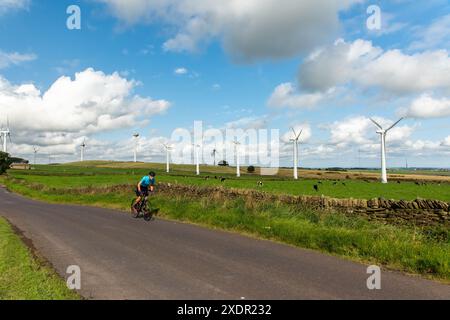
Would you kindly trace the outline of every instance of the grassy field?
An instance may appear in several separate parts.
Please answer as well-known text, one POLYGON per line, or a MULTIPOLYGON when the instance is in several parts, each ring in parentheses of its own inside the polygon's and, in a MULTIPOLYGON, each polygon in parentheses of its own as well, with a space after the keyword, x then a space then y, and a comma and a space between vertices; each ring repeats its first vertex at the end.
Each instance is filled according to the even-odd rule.
POLYGON ((81 299, 78 295, 67 288, 65 282, 55 274, 53 270, 48 267, 44 266, 35 259, 19 237, 15 234, 6 220, 0 218, 0 300, 56 300, 81 299))
POLYGON ((157 181, 164 182, 206 186, 221 186, 233 188, 256 189, 262 191, 280 194, 301 195, 323 195, 338 198, 368 199, 382 197, 387 199, 404 200, 412 200, 419 198, 440 200, 450 202, 450 183, 435 183, 419 184, 402 180, 400 184, 394 181, 386 185, 373 181, 357 179, 346 179, 345 175, 340 179, 329 180, 324 177, 320 179, 301 179, 297 181, 279 176, 268 176, 262 177, 258 175, 244 174, 240 179, 236 178, 232 168, 203 167, 203 173, 200 177, 193 175, 191 166, 176 166, 172 174, 165 174, 163 164, 130 164, 126 169, 124 163, 96 162, 90 166, 82 166, 78 164, 70 165, 36 166, 35 170, 28 171, 10 170, 9 174, 13 177, 23 179, 29 183, 37 183, 56 188, 68 187, 109 186, 120 184, 134 184, 151 169, 157 172, 157 181), (225 183, 214 177, 226 177, 225 183), (257 185, 258 181, 264 182, 262 188, 257 185), (314 185, 318 185, 319 191, 314 190, 314 185))
MULTIPOLYGON (((381 265, 390 268, 450 281, 450 231, 448 227, 430 227, 424 228, 392 226, 334 213, 327 213, 298 207, 266 202, 250 203, 240 199, 211 199, 207 197, 195 200, 184 194, 158 194, 152 198, 152 205, 160 209, 161 215, 166 218, 180 220, 280 241, 301 247, 313 249, 367 263, 381 265)), ((151 168, 158 171, 158 181, 203 185, 222 184, 215 179, 208 180, 187 175, 182 169, 170 175, 163 174, 160 168, 151 165, 145 168, 122 168, 66 166, 40 166, 29 172, 10 171, 9 176, 23 180, 0 179, 11 190, 36 199, 58 203, 66 203, 106 207, 129 211, 130 198, 134 195, 129 191, 114 192, 102 187, 120 184, 134 183, 151 168), (88 187, 99 187, 98 192, 84 194, 76 191, 88 187), (43 190, 39 190, 29 186, 39 185, 50 187, 43 190), (65 190, 73 188, 73 192, 58 192, 61 188, 65 190)), ((422 197, 449 199, 449 186, 427 185, 417 189, 415 184, 402 183, 403 190, 396 184, 383 185, 376 183, 349 180, 334 186, 332 182, 323 181, 325 192, 329 188, 329 195, 334 196, 348 197, 353 191, 362 197, 381 196, 377 192, 388 192, 389 197, 415 198, 413 192, 422 197)), ((309 189, 317 180, 290 181, 281 178, 265 177, 263 190, 270 192, 295 194, 300 193, 315 194, 309 189)), ((261 177, 245 176, 239 180, 231 178, 231 174, 221 173, 230 178, 225 181, 225 187, 257 188, 256 183, 261 177)))

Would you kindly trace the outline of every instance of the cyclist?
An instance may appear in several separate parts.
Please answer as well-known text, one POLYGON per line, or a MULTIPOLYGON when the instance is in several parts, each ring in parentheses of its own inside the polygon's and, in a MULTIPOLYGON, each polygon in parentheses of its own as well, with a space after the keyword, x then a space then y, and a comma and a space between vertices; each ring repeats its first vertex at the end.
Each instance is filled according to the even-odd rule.
POLYGON ((137 187, 135 191, 136 193, 137 198, 132 206, 135 210, 135 206, 142 200, 142 198, 149 195, 149 191, 154 193, 156 181, 155 180, 156 175, 155 172, 151 171, 148 175, 143 177, 137 185, 137 187))

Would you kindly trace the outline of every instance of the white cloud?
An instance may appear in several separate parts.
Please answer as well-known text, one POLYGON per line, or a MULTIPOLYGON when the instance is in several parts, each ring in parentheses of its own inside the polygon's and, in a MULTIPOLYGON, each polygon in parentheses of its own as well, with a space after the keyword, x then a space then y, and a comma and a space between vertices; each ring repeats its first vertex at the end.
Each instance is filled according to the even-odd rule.
POLYGON ((23 54, 16 52, 8 53, 0 50, 0 69, 6 68, 12 65, 18 65, 23 63, 26 62, 32 61, 37 59, 37 56, 34 54, 23 54))
POLYGON ((450 99, 446 98, 436 99, 426 93, 421 96, 413 101, 409 107, 405 109, 400 110, 400 113, 406 116, 416 118, 431 118, 450 117, 450 99))
POLYGON ((75 74, 74 80, 68 77, 61 77, 54 82, 47 91, 43 93, 32 84, 13 85, 5 79, 0 77, 0 112, 2 116, 8 115, 14 136, 15 143, 46 145, 58 145, 62 148, 75 148, 77 139, 95 133, 141 125, 146 123, 153 115, 161 114, 169 108, 170 103, 164 100, 156 100, 131 94, 138 83, 123 78, 117 73, 108 75, 90 68, 75 74))
POLYGON ((450 136, 448 136, 448 137, 444 139, 444 141, 440 144, 443 146, 450 147, 450 136))
POLYGON ((391 50, 385 51, 378 47, 374 47, 371 42, 359 39, 351 43, 340 40, 330 47, 317 51, 309 57, 301 67, 299 74, 299 82, 302 87, 308 90, 323 91, 333 87, 353 84, 365 88, 379 88, 386 92, 402 95, 403 94, 419 93, 429 90, 447 90, 450 86, 450 60, 449 53, 445 50, 428 51, 411 55, 405 54, 398 50, 391 50))
POLYGON ((287 0, 207 0, 203 1, 191 0, 97 0, 106 4, 112 14, 128 25, 142 22, 147 23, 157 21, 162 22, 172 27, 175 31, 172 37, 165 42, 164 49, 171 51, 197 51, 201 45, 213 39, 221 40, 226 50, 236 59, 242 61, 252 61, 260 59, 275 59, 287 57, 307 52, 316 46, 334 37, 339 29, 339 13, 355 3, 363 2, 359 0, 321 0, 309 1, 287 0))
POLYGON ((182 67, 180 68, 178 68, 174 70, 174 73, 177 75, 184 75, 188 73, 188 70, 186 68, 182 67))
POLYGON ((11 10, 18 9, 24 9, 28 7, 30 3, 30 0, 0 0, 0 15, 5 13, 11 10))
POLYGON ((279 107, 302 108, 310 108, 315 106, 319 103, 325 98, 325 94, 319 92, 317 93, 299 93, 296 89, 292 83, 283 83, 276 87, 274 91, 268 101, 268 105, 272 107, 279 107))
POLYGON ((450 14, 441 17, 436 20, 429 26, 425 28, 420 28, 416 34, 419 39, 415 41, 410 45, 410 49, 417 50, 430 49, 445 46, 449 49, 450 39, 450 33, 447 31, 450 30, 450 14))
POLYGON ((244 130, 251 129, 262 129, 267 128, 268 121, 266 117, 244 117, 237 120, 225 123, 225 128, 228 129, 240 129, 244 130))
MULTIPOLYGON (((311 139, 312 135, 312 130, 310 124, 306 123, 300 123, 292 126, 290 127, 294 129, 296 134, 299 135, 301 131, 300 140, 299 138, 300 143, 305 143, 309 141, 311 139)), ((295 138, 294 136, 294 132, 290 129, 281 137, 281 141, 285 143, 290 144, 291 142, 290 140, 295 138)))
MULTIPOLYGON (((330 144, 339 146, 356 145, 369 145, 378 142, 378 136, 376 133, 377 129, 373 123, 371 122, 369 118, 362 116, 354 116, 341 121, 337 121, 327 126, 330 132, 330 144)), ((395 143, 404 141, 410 137, 414 130, 414 128, 407 125, 398 125, 390 131, 387 136, 387 141, 390 142, 395 143)), ((375 121, 385 128, 387 128, 394 122, 380 117, 374 117, 375 121)))

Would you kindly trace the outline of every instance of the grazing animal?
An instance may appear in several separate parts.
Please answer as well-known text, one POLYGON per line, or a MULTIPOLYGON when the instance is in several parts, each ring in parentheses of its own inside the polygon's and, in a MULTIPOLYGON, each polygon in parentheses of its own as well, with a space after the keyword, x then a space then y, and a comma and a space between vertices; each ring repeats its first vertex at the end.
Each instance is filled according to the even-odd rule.
POLYGON ((318 185, 314 185, 314 188, 317 193, 319 190, 319 189, 318 185))
POLYGON ((206 175, 205 180, 209 180, 210 178, 211 177, 207 176, 206 175))
POLYGON ((263 187, 263 183, 264 182, 260 181, 256 184, 260 187, 263 187))
POLYGON ((319 181, 318 184, 322 184, 322 181, 319 181))
POLYGON ((420 185, 419 182, 416 181, 415 183, 416 185, 420 185))
POLYGON ((401 184, 401 182, 399 181, 397 181, 397 184, 401 184))
POLYGON ((215 177, 216 181, 218 178, 216 175, 215 177))
POLYGON ((343 184, 341 185, 346 186, 346 183, 344 182, 341 183, 343 184))
POLYGON ((225 182, 226 179, 222 177, 221 179, 221 183, 225 182))
POLYGON ((333 182, 333 185, 337 185, 337 182, 333 182))

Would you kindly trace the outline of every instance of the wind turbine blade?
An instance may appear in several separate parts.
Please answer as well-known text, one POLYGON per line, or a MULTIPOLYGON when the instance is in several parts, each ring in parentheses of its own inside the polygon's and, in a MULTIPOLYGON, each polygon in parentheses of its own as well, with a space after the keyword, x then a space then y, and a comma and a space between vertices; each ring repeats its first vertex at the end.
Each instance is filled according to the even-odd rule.
POLYGON ((302 129, 299 134, 296 138, 297 142, 302 134, 303 130, 304 129, 302 129))
POLYGON ((400 119, 387 129, 386 131, 388 131, 395 127, 398 123, 402 121, 404 118, 402 118, 400 119))
POLYGON ((291 127, 292 132, 293 130, 294 136, 294 140, 297 136, 297 135, 293 127, 291 127))
POLYGON ((382 126, 375 121, 374 119, 370 118, 369 119, 381 130, 383 130, 382 126))

